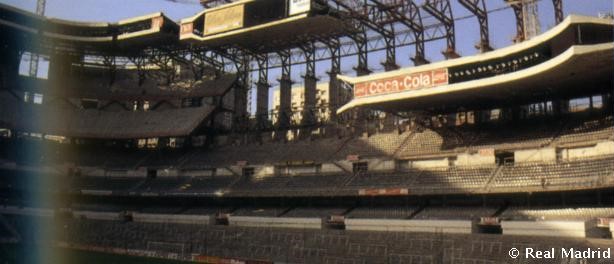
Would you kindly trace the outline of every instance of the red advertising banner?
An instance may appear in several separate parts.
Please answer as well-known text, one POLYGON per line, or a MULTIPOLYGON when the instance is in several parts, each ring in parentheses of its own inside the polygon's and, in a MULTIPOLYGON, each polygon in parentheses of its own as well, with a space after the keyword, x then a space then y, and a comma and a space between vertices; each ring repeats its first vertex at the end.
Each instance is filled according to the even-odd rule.
POLYGON ((446 67, 445 69, 439 69, 402 75, 389 78, 382 79, 357 83, 354 86, 354 97, 356 98, 363 97, 386 94, 402 92, 406 91, 423 89, 448 84, 448 71, 446 67))

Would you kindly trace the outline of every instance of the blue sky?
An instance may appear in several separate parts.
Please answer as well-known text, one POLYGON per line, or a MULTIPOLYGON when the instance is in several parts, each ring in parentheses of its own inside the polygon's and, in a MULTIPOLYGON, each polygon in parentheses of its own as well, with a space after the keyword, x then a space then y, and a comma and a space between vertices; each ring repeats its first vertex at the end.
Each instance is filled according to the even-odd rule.
MULTIPOLYGON (((177 21, 183 18, 191 16, 203 10, 196 0, 184 0, 180 2, 194 2, 195 4, 176 3, 162 0, 47 0, 46 16, 81 21, 99 21, 110 22, 160 11, 164 12, 170 18, 177 21)), ((515 33, 515 23, 512 9, 506 9, 501 11, 489 13, 490 36, 491 44, 494 48, 501 48, 512 44, 511 40, 515 33)), ((460 54, 465 56, 478 53, 473 46, 479 41, 479 30, 476 17, 466 19, 456 21, 457 50, 460 54)), ((595 16, 599 13, 612 13, 614 0, 564 0, 563 3, 565 15, 576 14, 595 16)), ((538 5, 542 32, 547 30, 554 25, 554 16, 551 0, 540 0, 538 5)), ((443 56, 439 53, 445 48, 445 40, 441 40, 426 43, 426 57, 433 62, 443 60, 443 56)), ((413 46, 401 48, 397 51, 397 63, 404 67, 413 65, 409 59, 413 54, 414 50, 413 46)), ((25 10, 34 11, 36 7, 36 0, 0 0, 0 3, 8 4, 25 10)), ((383 59, 383 51, 369 56, 369 66, 376 71, 383 70, 379 64, 383 59)), ((351 57, 342 60, 342 71, 346 74, 353 75, 352 68, 356 63, 356 59, 351 57)), ((458 18, 466 16, 470 13, 453 0, 454 16, 458 18)), ((317 75, 325 79, 329 65, 329 61, 317 65, 317 75)), ((504 0, 485 0, 489 10, 505 6, 504 0)), ((293 79, 300 83, 300 76, 304 69, 301 65, 292 68, 293 79)), ((275 86, 280 70, 272 69, 269 74, 271 84, 275 86)), ((424 1, 419 0, 418 4, 424 1)))

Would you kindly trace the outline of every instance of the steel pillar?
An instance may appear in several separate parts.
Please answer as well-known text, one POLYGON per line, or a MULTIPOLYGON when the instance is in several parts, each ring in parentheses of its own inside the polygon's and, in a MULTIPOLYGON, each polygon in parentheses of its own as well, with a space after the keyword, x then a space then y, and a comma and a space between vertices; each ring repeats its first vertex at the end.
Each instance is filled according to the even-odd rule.
POLYGON ((310 43, 302 47, 306 60, 306 71, 304 77, 304 99, 301 123, 306 126, 313 125, 315 122, 315 118, 314 111, 316 107, 316 103, 317 83, 318 80, 316 76, 315 69, 315 49, 313 43, 310 43))
POLYGON ((336 115, 336 111, 340 104, 339 91, 339 81, 337 80, 337 76, 340 72, 341 67, 340 56, 340 43, 338 39, 331 39, 325 44, 327 44, 331 54, 331 66, 328 72, 329 76, 328 97, 328 109, 330 112, 330 118, 334 119, 336 115))
POLYGON ((482 52, 485 52, 493 50, 489 42, 488 14, 486 9, 485 0, 459 0, 459 3, 467 9, 477 17, 480 29, 480 43, 475 47, 482 52))
POLYGON ((280 101, 279 106, 278 121, 277 126, 281 129, 286 129, 290 127, 291 122, 292 110, 291 106, 292 92, 292 84, 291 75, 290 55, 289 51, 282 51, 278 53, 282 61, 282 74, 279 80, 280 86, 280 101))
POLYGON ((268 122, 269 90, 270 86, 268 82, 268 56, 266 54, 255 57, 258 64, 259 72, 259 76, 258 81, 256 85, 257 92, 256 99, 256 111, 257 127, 261 129, 265 127, 268 122))
POLYGON ((513 40, 516 44, 517 43, 521 42, 525 40, 525 38, 524 11, 523 13, 524 6, 523 2, 515 0, 505 0, 512 8, 515 16, 516 24, 516 35, 513 40))
POLYGON ((237 78, 233 86, 234 94, 234 112, 235 128, 238 128, 239 130, 243 130, 247 129, 248 114, 247 107, 247 99, 249 88, 249 77, 250 69, 249 60, 246 56, 242 56, 235 62, 237 73, 237 78))
POLYGON ((564 0, 553 0, 554 10, 555 17, 555 21, 557 24, 561 23, 564 19, 563 6, 562 1, 564 0))
POLYGON ((460 57, 456 51, 455 44, 455 32, 454 19, 450 3, 450 0, 427 0, 423 7, 425 11, 431 15, 441 23, 442 23, 445 29, 446 33, 446 37, 447 45, 446 49, 442 53, 446 59, 451 59, 460 57))
MULTIPOLYGON (((395 0, 369 0, 376 5, 380 12, 379 13, 375 13, 370 17, 382 27, 385 25, 389 26, 393 35, 392 39, 394 39, 394 23, 400 23, 412 30, 415 41, 415 56, 411 59, 415 65, 421 65, 429 63, 425 58, 424 39, 424 28, 422 24, 422 20, 419 8, 413 1, 395 0)), ((398 69, 398 65, 394 64, 395 67, 389 67, 385 69, 390 70, 398 69)), ((392 43, 387 45, 395 46, 394 41, 392 43)))

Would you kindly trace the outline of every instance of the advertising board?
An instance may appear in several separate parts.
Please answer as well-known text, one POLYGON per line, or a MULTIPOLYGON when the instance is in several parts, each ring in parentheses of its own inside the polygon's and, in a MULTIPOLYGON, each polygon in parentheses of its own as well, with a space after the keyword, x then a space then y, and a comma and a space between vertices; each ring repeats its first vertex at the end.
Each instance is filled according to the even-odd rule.
POLYGON ((235 5, 229 7, 217 10, 212 11, 205 14, 204 35, 211 35, 232 30, 237 29, 243 27, 244 17, 244 5, 235 5))
POLYGON ((385 78, 377 80, 373 80, 357 83, 354 86, 354 97, 357 98, 378 95, 388 94, 421 89, 444 85, 448 84, 448 69, 437 69, 433 70, 420 72, 400 75, 388 78, 385 78))

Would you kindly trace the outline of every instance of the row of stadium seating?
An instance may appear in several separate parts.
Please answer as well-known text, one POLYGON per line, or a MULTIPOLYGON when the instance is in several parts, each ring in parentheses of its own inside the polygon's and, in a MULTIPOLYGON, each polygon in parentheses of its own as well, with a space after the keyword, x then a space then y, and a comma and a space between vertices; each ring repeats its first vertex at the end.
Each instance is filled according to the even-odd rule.
POLYGON ((61 106, 54 106, 49 104, 41 105, 29 105, 19 100, 9 93, 2 91, 0 95, 0 122, 11 125, 8 127, 29 131, 41 131, 45 134, 60 135, 81 138, 143 138, 165 136, 169 137, 188 135, 206 118, 212 113, 215 107, 208 105, 197 107, 181 108, 152 111, 107 111, 91 109, 77 109, 68 103, 61 106))
POLYGON ((516 164, 512 165, 435 168, 427 169, 407 169, 399 171, 355 173, 331 173, 298 175, 242 176, 237 175, 221 176, 193 176, 177 177, 163 176, 154 178, 119 176, 94 177, 90 176, 66 176, 53 171, 35 171, 3 169, 0 178, 0 187, 10 190, 14 189, 18 190, 31 189, 36 186, 42 191, 71 191, 78 192, 83 190, 112 191, 117 193, 180 194, 196 194, 207 195, 220 194, 232 196, 323 196, 359 195, 360 189, 381 188, 405 188, 414 194, 459 193, 478 193, 516 191, 520 188, 526 191, 565 190, 572 188, 586 189, 610 186, 614 181, 614 156, 600 157, 561 162, 516 164), (70 184, 59 187, 55 184, 43 185, 39 184, 31 185, 27 183, 34 182, 66 182, 70 184))
POLYGON ((513 220, 589 220, 601 217, 614 217, 614 208, 559 208, 555 207, 549 208, 542 208, 538 209, 526 207, 512 207, 502 212, 501 217, 502 219, 513 220))
POLYGON ((358 190, 362 188, 407 188, 413 193, 449 193, 466 192, 503 191, 520 187, 535 188, 539 190, 565 189, 571 187, 588 187, 593 188, 608 186, 612 183, 612 172, 614 172, 614 156, 545 164, 540 163, 494 166, 462 167, 453 167, 437 169, 412 169, 394 172, 346 174, 321 174, 286 176, 282 175, 261 177, 219 176, 187 177, 160 177, 152 179, 121 177, 78 177, 72 184, 73 190, 99 190, 145 192, 198 193, 213 193, 223 191, 225 195, 274 196, 285 195, 296 196, 324 194, 336 195, 349 194, 356 195, 358 190))
MULTIPOLYGON (((50 83, 37 84, 45 88, 44 93, 47 97, 68 98, 82 98, 102 100, 147 100, 151 101, 167 99, 174 100, 184 98, 210 97, 223 95, 232 85, 236 78, 236 74, 224 74, 215 79, 208 79, 195 81, 191 79, 176 81, 168 85, 156 75, 164 74, 153 70, 148 70, 144 72, 147 77, 140 84, 137 70, 116 70, 113 77, 108 76, 109 68, 90 68, 73 70, 68 74, 59 74, 55 76, 50 76, 50 83), (62 83, 57 87, 53 86, 54 83, 62 83), (112 84, 111 79, 115 80, 112 84)), ((181 70, 192 72, 188 67, 181 70)), ((46 82, 41 79, 37 82, 46 82)))
MULTIPOLYGON (((298 162, 321 163, 345 159, 349 154, 367 158, 373 157, 402 159, 430 155, 450 155, 483 149, 508 150, 530 148, 566 146, 580 143, 585 145, 611 139, 614 134, 614 122, 611 116, 584 121, 572 119, 566 122, 546 122, 542 125, 496 126, 470 126, 437 128, 409 131, 401 133, 393 132, 380 133, 367 137, 349 137, 343 140, 336 138, 325 138, 287 142, 266 141, 261 144, 233 145, 229 144, 217 146, 213 149, 198 148, 187 151, 177 151, 171 150, 159 152, 142 151, 119 148, 80 147, 76 152, 75 147, 50 145, 53 152, 39 155, 28 153, 21 155, 35 163, 54 164, 70 163, 80 166, 99 167, 114 169, 133 169, 138 167, 159 168, 198 169, 219 168, 234 165, 239 161, 245 161, 253 165, 276 164, 288 162, 298 162)), ((73 132, 84 134, 103 134, 111 136, 115 134, 137 134, 147 128, 170 134, 177 130, 189 130, 195 123, 193 119, 208 115, 199 113, 201 108, 180 109, 157 112, 143 112, 139 114, 119 115, 115 112, 82 112, 97 115, 96 122, 82 122, 89 128, 81 132, 79 123, 73 132), (175 121, 163 126, 155 125, 169 118, 175 121), (105 116, 113 118, 113 122, 99 122, 105 116), (117 124, 131 124, 131 127, 116 128, 117 124), (179 115, 186 118, 170 118, 179 115), (148 123, 141 127, 139 123, 148 123)), ((9 149, 10 143, 1 148, 0 158, 20 160, 20 153, 29 149, 18 146, 9 149)), ((12 115, 13 111, 1 111, 7 115, 12 115)), ((207 107, 201 107, 205 111, 209 111, 207 107)))
MULTIPOLYGON (((589 221, 601 218, 614 218, 614 207, 584 206, 580 205, 568 206, 555 205, 541 206, 509 205, 505 203, 497 206, 493 205, 480 206, 460 205, 416 205, 412 204, 402 205, 362 205, 332 206, 328 205, 298 206, 250 205, 232 207, 225 205, 203 205, 191 204, 179 205, 120 203, 107 202, 103 203, 94 201, 87 202, 81 201, 61 206, 55 205, 63 210, 116 213, 127 212, 134 212, 150 214, 187 215, 201 215, 216 216, 220 214, 227 214, 233 216, 271 217, 296 218, 319 218, 326 219, 331 216, 343 216, 350 219, 404 219, 427 220, 462 220, 479 221, 483 217, 498 217, 502 220, 526 220, 537 221, 556 220, 573 221, 578 220, 589 221)), ((19 208, 25 205, 15 201, 4 201, 0 209, 12 207, 19 208)))
POLYGON ((398 156, 413 156, 438 153, 445 150, 462 149, 476 150, 487 148, 493 148, 499 150, 529 148, 563 145, 581 142, 586 143, 610 138, 614 133, 614 122, 611 116, 598 119, 571 119, 565 122, 561 121, 541 122, 530 124, 511 124, 491 125, 487 124, 476 127, 467 126, 463 127, 449 127, 437 128, 416 133, 410 141, 398 151, 398 156))
MULTIPOLYGON (((55 219, 56 241, 68 242, 73 245, 121 249, 132 249, 154 251, 161 253, 172 253, 191 261, 192 254, 298 263, 435 263, 439 261, 454 263, 472 263, 488 261, 494 262, 506 257, 510 247, 542 249, 566 247, 589 248, 595 245, 584 239, 525 236, 505 236, 478 234, 462 235, 456 234, 328 230, 314 230, 271 228, 231 227, 184 224, 144 223, 80 219, 55 219)), ((20 216, 7 216, 22 234, 29 233, 27 225, 20 224, 32 221, 20 216)), ((29 236, 22 236, 27 240, 29 236)))
POLYGON ((602 183, 611 180, 614 172, 614 161, 610 158, 599 158, 590 160, 580 160, 571 162, 559 163, 552 162, 546 163, 519 164, 512 166, 503 166, 499 176, 494 179, 493 187, 500 188, 528 187, 529 186, 541 186, 545 188, 556 188, 556 186, 560 186, 593 187, 598 186, 602 183), (583 186, 589 184, 594 186, 583 186))
POLYGON ((43 94, 46 100, 61 99, 81 99, 107 101, 146 101, 155 102, 163 100, 176 100, 184 98, 197 98, 221 96, 231 88, 236 79, 236 74, 222 74, 217 77, 209 77, 196 81, 192 78, 176 80, 170 84, 165 84, 159 71, 149 70, 142 73, 145 77, 141 83, 137 70, 116 70, 112 78, 109 74, 110 68, 93 68, 84 73, 71 71, 67 73, 57 73, 48 80, 42 79, 34 79, 30 77, 22 76, 18 77, 13 91, 23 91, 23 87, 28 87, 29 91, 43 94))

